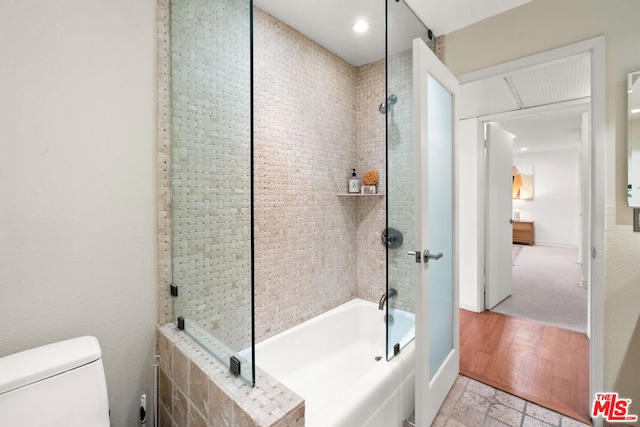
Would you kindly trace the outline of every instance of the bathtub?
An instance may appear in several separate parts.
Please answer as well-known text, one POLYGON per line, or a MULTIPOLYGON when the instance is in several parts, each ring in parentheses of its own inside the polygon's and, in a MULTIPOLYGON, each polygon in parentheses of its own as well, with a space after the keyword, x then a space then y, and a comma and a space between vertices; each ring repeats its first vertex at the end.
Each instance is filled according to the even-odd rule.
POLYGON ((412 314, 396 309, 390 310, 394 320, 392 338, 402 346, 406 345, 396 357, 388 362, 385 357, 386 326, 384 320, 385 311, 379 311, 376 304, 359 299, 355 299, 256 345, 256 365, 305 399, 305 418, 307 427, 402 427, 402 417, 408 417, 414 412, 414 351, 412 314))

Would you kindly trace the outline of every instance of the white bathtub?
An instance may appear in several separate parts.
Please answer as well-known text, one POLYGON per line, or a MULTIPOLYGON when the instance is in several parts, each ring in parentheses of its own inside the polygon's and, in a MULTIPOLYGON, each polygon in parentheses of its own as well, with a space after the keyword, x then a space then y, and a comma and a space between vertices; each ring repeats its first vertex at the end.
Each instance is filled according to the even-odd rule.
POLYGON ((260 343, 256 347, 256 365, 305 399, 305 418, 307 427, 402 427, 402 417, 409 417, 414 410, 414 353, 412 313, 393 309, 394 325, 392 337, 403 346, 408 342, 399 355, 387 362, 385 356, 386 326, 384 322, 385 311, 378 310, 376 304, 359 299, 351 301, 260 343))

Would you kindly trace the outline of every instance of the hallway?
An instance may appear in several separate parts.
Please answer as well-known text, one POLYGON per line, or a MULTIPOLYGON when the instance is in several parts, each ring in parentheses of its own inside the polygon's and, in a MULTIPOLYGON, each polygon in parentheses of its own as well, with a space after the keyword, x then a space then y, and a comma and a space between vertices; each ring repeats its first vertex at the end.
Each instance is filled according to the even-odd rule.
POLYGON ((590 424, 588 403, 589 375, 589 341, 585 334, 540 324, 525 320, 490 312, 476 313, 460 309, 460 373, 464 375, 568 416, 590 424))
POLYGON ((574 248, 564 248, 538 245, 532 246, 513 244, 512 289, 511 295, 492 309, 493 312, 530 320, 536 322, 584 333, 587 329, 587 304, 588 290, 579 286, 581 279, 581 266, 576 261, 578 257, 578 250, 574 248))

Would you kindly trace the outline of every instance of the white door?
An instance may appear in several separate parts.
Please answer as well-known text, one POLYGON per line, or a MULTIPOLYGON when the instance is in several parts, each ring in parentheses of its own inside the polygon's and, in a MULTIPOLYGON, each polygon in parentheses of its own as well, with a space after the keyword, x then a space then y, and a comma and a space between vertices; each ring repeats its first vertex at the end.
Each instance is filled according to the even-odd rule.
POLYGON ((454 243, 455 232, 454 225, 454 160, 455 128, 458 122, 455 111, 455 96, 458 85, 457 80, 437 58, 420 38, 413 41, 413 63, 415 147, 415 226, 416 238, 415 257, 416 350, 416 426, 429 427, 457 377, 459 370, 459 301, 456 269, 457 253, 454 243))
POLYGON ((487 193, 486 219, 487 223, 485 263, 486 267, 485 296, 485 309, 492 309, 511 294, 512 290, 512 199, 513 135, 490 124, 486 124, 486 171, 487 193))

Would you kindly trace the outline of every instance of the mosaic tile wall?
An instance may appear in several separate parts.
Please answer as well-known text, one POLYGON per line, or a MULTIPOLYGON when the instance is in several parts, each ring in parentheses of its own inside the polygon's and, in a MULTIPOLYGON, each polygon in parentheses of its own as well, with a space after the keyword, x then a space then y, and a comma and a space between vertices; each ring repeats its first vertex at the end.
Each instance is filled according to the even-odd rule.
MULTIPOLYGON (((386 194, 386 181, 385 115, 380 113, 378 107, 385 99, 385 63, 384 59, 357 68, 356 97, 356 138, 354 142, 357 152, 357 169, 361 177, 364 172, 369 169, 377 170, 379 175, 378 191, 386 194)), ((386 289, 386 249, 381 243, 381 233, 386 227, 385 196, 375 197, 360 197, 357 202, 357 297, 377 303, 386 289)))
POLYGON ((256 342, 266 338, 322 313, 355 297, 357 292, 357 219, 356 200, 337 196, 337 192, 346 192, 350 169, 358 167, 355 144, 356 128, 356 69, 317 44, 259 9, 255 9, 254 21, 255 123, 254 145, 255 167, 255 262, 256 342))
POLYGON ((170 83, 171 79, 170 66, 170 0, 158 0, 157 7, 157 77, 158 97, 157 120, 157 144, 158 148, 157 163, 157 207, 158 235, 157 239, 158 247, 158 323, 163 324, 172 320, 172 304, 170 292, 172 259, 171 250, 171 175, 170 167, 171 143, 170 123, 171 119, 171 90, 170 83))
POLYGON ((214 3, 206 0, 173 0, 171 4, 171 53, 172 221, 173 283, 179 286, 179 297, 174 300, 174 316, 182 316, 196 322, 232 349, 239 350, 251 344, 251 331, 250 166, 250 16, 249 1, 221 0, 214 3))
MULTIPOLYGON (((256 217, 257 280, 256 301, 258 341, 358 296, 376 302, 385 288, 385 248, 378 242, 385 223, 385 198, 341 198, 336 193, 345 191, 350 168, 355 166, 361 176, 365 169, 377 169, 380 175, 379 190, 385 187, 384 117, 376 108, 384 97, 384 60, 355 69, 285 25, 256 9, 256 52, 256 72, 263 72, 262 95, 256 101, 263 120, 256 120, 256 162, 264 174, 256 173, 256 206, 262 206, 262 216, 256 217), (327 129, 327 123, 336 123, 336 129, 327 129)), ((191 77, 212 78, 206 84, 215 85, 216 78, 229 73, 221 69, 211 76, 211 51, 192 46, 189 54, 198 64, 191 70, 180 69, 180 58, 170 64, 169 13, 179 13, 175 7, 170 11, 169 0, 158 0, 158 197, 159 323, 172 320, 171 299, 168 289, 172 279, 171 242, 181 237, 171 235, 170 146, 171 66, 184 77, 186 92, 174 101, 173 107, 180 105, 207 125, 197 129, 186 115, 175 121, 173 138, 186 136, 174 155, 196 163, 192 166, 175 168, 173 179, 190 191, 201 191, 198 185, 191 187, 191 174, 212 178, 204 169, 222 156, 246 157, 246 145, 237 152, 220 151, 206 143, 228 130, 214 126, 214 119, 244 136, 245 127, 236 125, 247 118, 243 105, 224 105, 214 112, 213 103, 234 99, 231 93, 219 98, 191 77)), ((158 344, 161 362, 162 425, 199 425, 240 422, 250 425, 304 426, 304 404, 258 370, 256 390, 248 397, 236 391, 246 388, 228 375, 227 370, 170 325, 161 326, 158 344)), ((237 235, 207 235, 207 214, 201 215, 203 206, 210 207, 212 193, 186 198, 187 214, 197 214, 180 230, 195 238, 190 245, 173 248, 183 262, 175 277, 214 270, 212 245, 203 243, 207 239, 245 241, 247 231, 244 227, 237 235), (182 255, 197 247, 190 260, 182 255)), ((214 310, 233 309, 248 296, 223 291, 222 298, 206 291, 190 300, 197 302, 195 311, 204 314, 208 300, 224 302, 214 310)), ((184 43, 196 43, 213 34, 213 27, 202 27, 208 16, 203 10, 187 16, 199 30, 187 36, 187 29, 177 30, 184 43)), ((234 179, 233 170, 215 168, 212 173, 221 175, 226 195, 240 195, 249 186, 234 179)), ((227 33, 214 38, 223 49, 217 67, 226 60, 247 65, 240 57, 227 33)), ((242 207, 221 206, 223 221, 246 214, 242 207)), ((247 261, 248 249, 235 246, 238 265, 247 261)), ((226 18, 211 16, 228 22, 239 17, 226 7, 226 18)), ((408 56, 399 62, 399 70, 406 78, 408 56)), ((200 186, 214 187, 220 184, 205 180, 200 186)), ((391 116, 397 126, 407 118, 391 116)), ((239 280, 234 289, 250 288, 239 280)), ((239 340, 238 348, 243 348, 246 335, 239 340)), ((204 7, 202 0, 195 1, 196 7, 204 7)), ((232 272, 222 274, 229 282, 232 272)), ((181 79, 174 74, 174 87, 181 79)), ((250 318, 244 314, 238 323, 250 318)), ((410 95, 410 86, 402 89, 410 95)))

